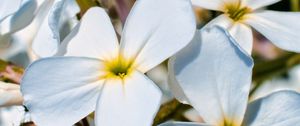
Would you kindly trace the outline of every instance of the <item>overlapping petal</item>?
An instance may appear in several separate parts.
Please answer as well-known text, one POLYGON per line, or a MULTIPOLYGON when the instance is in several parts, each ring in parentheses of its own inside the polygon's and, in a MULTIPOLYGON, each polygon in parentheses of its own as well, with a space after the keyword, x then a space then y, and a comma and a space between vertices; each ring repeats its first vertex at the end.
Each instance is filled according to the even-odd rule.
POLYGON ((242 23, 237 22, 230 28, 229 32, 230 34, 244 50, 250 55, 251 55, 253 44, 253 36, 251 27, 248 26, 242 23))
POLYGON ((26 71, 21 83, 21 90, 24 96, 25 106, 29 109, 31 116, 33 120, 37 125, 50 126, 56 125, 67 126, 71 125, 75 123, 90 113, 95 110, 98 97, 102 88, 103 80, 99 80, 103 74, 101 71, 103 68, 103 66, 99 60, 87 58, 63 57, 59 57, 57 58, 48 58, 37 61, 30 65, 26 71))
POLYGON ((2 0, 0 6, 0 21, 4 18, 11 14, 12 14, 18 10, 21 4, 22 0, 2 0))
POLYGON ((162 94, 158 87, 142 73, 135 71, 123 80, 119 79, 110 79, 105 81, 105 86, 101 95, 98 102, 96 112, 96 125, 111 126, 122 126, 120 125, 129 126, 150 126, 156 113, 158 110, 160 105, 160 101, 162 94))
POLYGON ((38 32, 36 37, 34 40, 33 44, 33 48, 35 52, 38 56, 43 57, 53 56, 57 51, 59 46, 64 39, 64 38, 71 30, 74 26, 74 23, 72 23, 72 17, 75 17, 77 12, 79 12, 78 8, 70 8, 74 3, 76 1, 72 0, 55 0, 48 4, 51 4, 51 7, 42 23, 41 27, 38 32), (67 25, 68 27, 65 26, 67 25))
POLYGON ((214 19, 205 26, 205 27, 210 28, 210 27, 219 26, 227 30, 230 34, 245 51, 250 55, 252 51, 253 42, 253 38, 252 31, 250 27, 240 22, 235 22, 227 16, 228 15, 223 14, 214 19))
POLYGON ((272 94, 265 97, 252 102, 249 106, 248 106, 243 125, 248 126, 292 126, 300 123, 300 110, 299 106, 300 102, 300 94, 296 92, 292 91, 286 91, 280 91, 272 94))
POLYGON ((94 8, 89 9, 83 17, 82 17, 80 25, 77 34, 75 35, 73 33, 70 35, 74 36, 68 43, 67 48, 66 56, 77 56, 90 57, 99 59, 104 60, 110 60, 114 58, 118 55, 119 47, 119 45, 117 37, 114 29, 111 23, 110 19, 104 9, 98 7, 94 7, 94 8))
POLYGON ((231 38, 227 32, 219 27, 213 27, 208 29, 203 30, 200 34, 196 34, 201 36, 201 41, 193 41, 192 44, 176 55, 173 65, 174 73, 169 73, 174 75, 182 88, 190 103, 200 114, 208 124, 218 125, 224 121, 232 122, 238 125, 241 124, 246 107, 250 87, 253 62, 250 56, 231 38))
POLYGON ((300 21, 300 13, 296 12, 286 12, 266 11, 261 11, 263 12, 258 12, 251 14, 247 15, 249 19, 245 22, 247 23, 253 27, 277 46, 280 48, 284 49, 289 51, 300 52, 300 37, 298 32, 300 31, 300 26, 298 22, 299 19, 300 21))
POLYGON ((132 59, 136 58, 134 64, 138 70, 144 73, 162 62, 174 54, 188 44, 192 38, 196 29, 196 25, 193 10, 191 4, 189 0, 137 0, 135 4, 126 21, 123 32, 122 36, 121 45, 121 54, 123 54, 125 58, 132 59))
MULTIPOLYGON (((15 0, 11 0, 15 2, 5 4, 7 2, 4 2, 4 7, 5 6, 10 7, 8 8, 12 7, 13 8, 9 9, 5 7, 2 8, 10 10, 14 10, 16 11, 12 12, 9 13, 13 13, 5 18, 2 21, 0 18, 0 33, 3 34, 10 34, 15 32, 25 27, 30 24, 33 19, 34 18, 37 7, 37 3, 36 0, 26 0, 22 2, 21 7, 19 4, 15 3, 17 1, 15 0), (18 8, 16 10, 11 6, 16 6, 10 4, 17 4, 18 6, 18 8)), ((4 0, 6 1, 8 0, 4 0)))

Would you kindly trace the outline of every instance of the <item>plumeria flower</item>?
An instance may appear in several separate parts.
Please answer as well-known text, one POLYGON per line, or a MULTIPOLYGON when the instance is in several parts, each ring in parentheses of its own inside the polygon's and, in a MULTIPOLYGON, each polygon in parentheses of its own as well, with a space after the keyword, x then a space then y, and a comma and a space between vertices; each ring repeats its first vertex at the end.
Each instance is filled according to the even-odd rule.
POLYGON ((184 47, 192 40, 196 27, 195 19, 192 7, 189 0, 137 0, 127 19, 122 35, 120 44, 107 14, 103 9, 96 7, 89 9, 83 17, 78 28, 67 37, 70 41, 67 46, 65 57, 55 57, 42 59, 35 62, 27 68, 21 83, 21 90, 25 100, 24 104, 30 111, 33 121, 38 125, 46 126, 50 125, 65 126, 72 125, 95 110, 95 124, 106 126, 150 126, 160 104, 160 99, 162 94, 158 87, 144 74, 171 56, 184 47))
POLYGON ((66 36, 68 35, 78 22, 76 15, 80 10, 75 0, 45 0, 46 3, 47 1, 50 5, 45 17, 41 21, 41 26, 38 30, 37 34, 32 44, 33 51, 34 51, 38 58, 39 57, 47 57, 52 56, 56 54, 60 45, 66 36))
POLYGON ((259 9, 265 6, 273 4, 281 0, 192 0, 193 5, 201 7, 212 10, 221 11, 224 13, 213 20, 209 24, 209 26, 217 25, 222 27, 228 30, 233 37, 244 50, 251 54, 252 48, 253 38, 252 31, 250 26, 259 32, 267 38, 277 46, 281 48, 289 51, 300 52, 300 47, 299 45, 300 41, 300 37, 298 31, 300 30, 300 26, 298 22, 300 19, 300 12, 282 12, 263 10, 259 9))
POLYGON ((242 48, 238 44, 230 35, 226 30, 218 26, 207 28, 197 32, 192 42, 175 56, 171 58, 169 63, 170 75, 170 79, 174 83, 170 83, 176 97, 181 101, 192 105, 198 112, 205 122, 206 124, 169 123, 162 125, 165 126, 173 125, 178 126, 202 126, 206 125, 221 126, 292 126, 300 123, 300 109, 299 105, 300 101, 300 94, 290 91, 284 91, 278 92, 248 104, 248 99, 251 83, 251 78, 253 63, 251 56, 242 48))

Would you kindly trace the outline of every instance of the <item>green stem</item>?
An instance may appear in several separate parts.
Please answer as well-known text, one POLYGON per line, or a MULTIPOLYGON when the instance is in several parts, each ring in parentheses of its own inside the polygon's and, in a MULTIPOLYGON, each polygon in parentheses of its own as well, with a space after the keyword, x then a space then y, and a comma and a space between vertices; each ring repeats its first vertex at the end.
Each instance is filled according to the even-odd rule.
POLYGON ((166 121, 170 119, 181 120, 185 120, 184 116, 183 118, 183 114, 187 109, 191 108, 190 106, 182 104, 176 100, 175 99, 171 101, 162 105, 156 116, 154 120, 153 126, 155 126, 166 121))

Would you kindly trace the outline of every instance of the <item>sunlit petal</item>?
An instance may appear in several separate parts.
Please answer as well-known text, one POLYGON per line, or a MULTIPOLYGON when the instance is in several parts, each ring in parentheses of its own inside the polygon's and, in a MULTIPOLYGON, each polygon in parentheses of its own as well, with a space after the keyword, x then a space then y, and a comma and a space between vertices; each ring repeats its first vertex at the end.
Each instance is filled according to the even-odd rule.
POLYGON ((277 46, 280 48, 284 49, 289 51, 300 52, 300 35, 299 37, 300 26, 298 22, 300 19, 300 13, 296 12, 286 12, 266 11, 261 11, 263 12, 259 12, 249 15, 249 16, 248 20, 246 22, 253 27, 267 38, 277 46))
POLYGON ((195 19, 193 11, 190 0, 137 0, 135 4, 127 19, 124 29, 121 42, 121 53, 125 58, 132 59, 136 58, 136 61, 134 63, 138 70, 144 73, 162 62, 174 54, 188 44, 192 38, 194 34, 196 27, 195 19))
MULTIPOLYGON (((200 115, 208 124, 219 125, 225 121, 234 123, 238 125, 241 123, 246 107, 250 87, 252 68, 253 64, 252 59, 234 40, 233 38, 229 37, 229 33, 219 27, 213 27, 208 29, 205 29, 198 35, 202 37, 200 41, 194 41, 181 52, 176 55, 173 65, 174 73, 178 83, 179 83, 192 106, 198 111, 200 115)), ((198 38, 193 40, 199 40, 198 38)))
POLYGON ((230 34, 245 51, 250 55, 252 51, 253 42, 253 38, 252 31, 250 27, 239 22, 235 22, 226 15, 224 14, 217 17, 207 24, 205 27, 209 28, 215 26, 219 26, 227 30, 230 34))
POLYGON ((24 101, 25 106, 29 109, 31 116, 33 120, 37 125, 48 126, 59 125, 64 126, 68 126, 73 124, 77 122, 81 119, 86 116, 90 113, 95 110, 97 98, 99 97, 103 82, 100 78, 102 73, 100 72, 103 66, 99 60, 86 58, 62 57, 60 58, 50 58, 39 60, 30 65, 27 69, 21 83, 21 90, 24 96, 25 103, 24 101))
MULTIPOLYGON (((110 19, 104 9, 98 7, 94 7, 94 8, 89 9, 82 18, 81 21, 78 32, 68 43, 66 55, 69 56, 79 56, 96 58, 104 60, 109 60, 114 58, 118 55, 119 45, 117 37, 113 27, 111 23, 110 19)), ((71 34, 72 37, 75 34, 71 34)))
POLYGON ((159 108, 160 104, 160 99, 162 94, 158 87, 150 80, 140 72, 134 72, 131 74, 122 81, 121 79, 111 79, 106 81, 105 86, 101 95, 98 102, 96 112, 96 125, 101 126, 151 126, 153 120, 155 115, 159 108))

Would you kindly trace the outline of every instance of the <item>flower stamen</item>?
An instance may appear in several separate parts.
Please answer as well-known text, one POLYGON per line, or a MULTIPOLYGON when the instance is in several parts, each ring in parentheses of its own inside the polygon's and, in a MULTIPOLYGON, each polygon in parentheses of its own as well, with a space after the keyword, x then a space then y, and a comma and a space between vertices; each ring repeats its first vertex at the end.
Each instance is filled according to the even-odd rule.
POLYGON ((238 4, 239 5, 227 5, 226 8, 227 9, 226 14, 228 14, 228 15, 231 19, 235 21, 239 21, 243 19, 246 14, 251 12, 251 9, 247 7, 242 7, 238 4))
POLYGON ((119 57, 111 61, 107 62, 106 63, 106 69, 107 73, 108 73, 106 77, 108 77, 112 78, 117 77, 122 79, 127 76, 130 72, 132 68, 132 62, 129 61, 131 60, 126 60, 122 57, 119 57))

